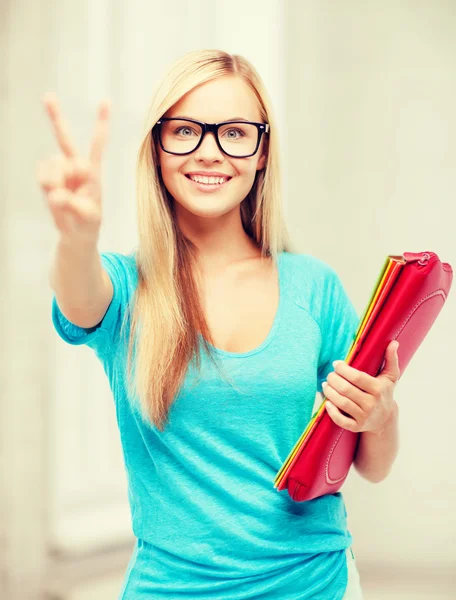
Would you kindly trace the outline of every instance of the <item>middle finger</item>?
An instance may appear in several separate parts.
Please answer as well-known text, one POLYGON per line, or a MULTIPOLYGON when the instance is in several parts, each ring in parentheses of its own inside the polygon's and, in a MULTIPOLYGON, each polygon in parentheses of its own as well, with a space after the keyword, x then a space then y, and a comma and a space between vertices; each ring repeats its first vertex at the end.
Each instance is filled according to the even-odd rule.
POLYGON ((365 403, 366 393, 340 375, 333 371, 334 372, 329 373, 327 379, 327 383, 339 394, 349 399, 363 409, 365 403))

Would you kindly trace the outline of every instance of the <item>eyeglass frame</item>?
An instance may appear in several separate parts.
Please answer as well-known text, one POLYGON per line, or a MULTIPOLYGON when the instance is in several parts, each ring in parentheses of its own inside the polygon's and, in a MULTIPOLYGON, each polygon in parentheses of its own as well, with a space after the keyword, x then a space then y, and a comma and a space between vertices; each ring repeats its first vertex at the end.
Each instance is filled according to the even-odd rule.
POLYGON ((270 130, 270 125, 267 123, 262 123, 236 120, 210 124, 191 119, 171 117, 161 117, 152 129, 152 133, 157 130, 154 128, 158 127, 158 138, 161 147, 164 152, 178 156, 182 156, 190 154, 196 151, 201 145, 206 133, 211 132, 213 133, 217 144, 222 153, 233 158, 245 158, 253 156, 257 153, 263 134, 268 134, 270 130), (170 152, 164 148, 161 137, 161 126, 164 121, 170 121, 173 120, 189 122, 200 125, 202 129, 202 134, 200 139, 195 148, 188 152, 182 153, 170 152), (240 156, 235 156, 228 153, 221 146, 218 136, 218 130, 221 126, 236 123, 250 124, 256 126, 258 133, 258 138, 255 150, 252 154, 240 156))

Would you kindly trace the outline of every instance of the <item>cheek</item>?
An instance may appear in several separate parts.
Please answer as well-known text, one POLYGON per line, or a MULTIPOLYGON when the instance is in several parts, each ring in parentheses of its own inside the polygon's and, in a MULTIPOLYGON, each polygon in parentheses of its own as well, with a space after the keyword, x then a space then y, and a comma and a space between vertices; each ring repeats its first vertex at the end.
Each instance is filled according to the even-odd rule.
POLYGON ((165 184, 168 188, 175 186, 179 179, 183 176, 181 171, 183 163, 182 159, 173 160, 173 158, 163 157, 160 161, 162 177, 165 184))
POLYGON ((255 177, 256 173, 256 168, 258 161, 250 159, 246 159, 242 160, 233 162, 233 168, 237 173, 238 177, 240 177, 246 181, 253 181, 255 177))
POLYGON ((257 161, 256 161, 249 165, 248 169, 245 170, 243 178, 245 184, 248 188, 249 191, 253 185, 254 185, 255 179, 259 172, 256 167, 257 165, 257 161))

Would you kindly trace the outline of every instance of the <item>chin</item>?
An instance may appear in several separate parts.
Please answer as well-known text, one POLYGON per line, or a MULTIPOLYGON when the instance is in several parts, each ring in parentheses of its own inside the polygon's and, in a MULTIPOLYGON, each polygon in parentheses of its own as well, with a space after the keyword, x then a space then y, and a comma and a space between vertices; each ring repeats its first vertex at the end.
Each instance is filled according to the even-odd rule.
POLYGON ((183 202, 175 200, 177 210, 183 209, 184 213, 188 213, 194 216, 204 218, 217 218, 238 209, 240 202, 232 203, 226 203, 221 204, 209 198, 202 198, 201 201, 189 202, 188 201, 183 202))

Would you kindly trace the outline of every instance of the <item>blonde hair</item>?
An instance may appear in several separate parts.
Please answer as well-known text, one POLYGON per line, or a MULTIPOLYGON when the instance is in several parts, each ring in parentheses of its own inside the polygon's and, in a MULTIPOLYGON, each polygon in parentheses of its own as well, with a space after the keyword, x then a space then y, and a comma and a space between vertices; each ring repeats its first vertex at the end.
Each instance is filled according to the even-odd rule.
POLYGON ((175 62, 157 88, 146 121, 144 137, 138 153, 136 176, 137 188, 137 212, 139 241, 137 253, 138 284, 131 306, 131 326, 128 353, 128 392, 140 406, 142 414, 162 431, 167 420, 170 407, 183 384, 190 359, 194 359, 199 370, 201 360, 199 342, 200 333, 204 348, 215 364, 214 356, 208 343, 214 344, 203 311, 197 287, 196 248, 178 229, 175 222, 172 199, 164 184, 158 168, 158 158, 152 130, 158 120, 187 93, 200 84, 228 75, 240 77, 255 94, 263 121, 270 124, 267 162, 265 168, 257 172, 253 186, 241 205, 241 218, 245 231, 260 249, 263 257, 272 257, 276 262, 278 253, 289 248, 288 234, 283 219, 277 129, 267 92, 256 70, 244 57, 217 50, 199 50, 188 53, 175 62))

